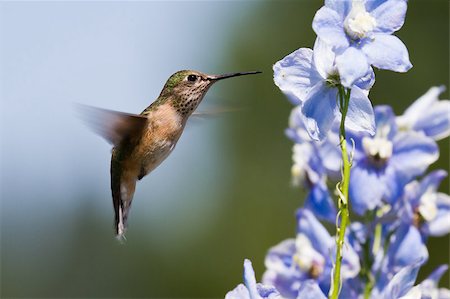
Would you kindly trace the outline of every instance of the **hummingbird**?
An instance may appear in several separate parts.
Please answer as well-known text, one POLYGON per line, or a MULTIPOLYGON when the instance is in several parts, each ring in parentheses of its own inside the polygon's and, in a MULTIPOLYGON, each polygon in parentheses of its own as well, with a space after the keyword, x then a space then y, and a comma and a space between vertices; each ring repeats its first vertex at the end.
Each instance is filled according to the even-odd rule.
POLYGON ((90 128, 113 145, 110 168, 112 198, 115 215, 114 222, 116 237, 120 240, 124 240, 128 217, 135 190, 136 183, 152 171, 164 161, 174 149, 186 125, 188 119, 194 112, 211 86, 218 81, 228 78, 261 73, 260 71, 241 72, 218 75, 209 75, 195 70, 181 70, 171 75, 165 84, 160 94, 156 100, 139 114, 133 114, 82 105, 79 107, 82 116, 90 128))

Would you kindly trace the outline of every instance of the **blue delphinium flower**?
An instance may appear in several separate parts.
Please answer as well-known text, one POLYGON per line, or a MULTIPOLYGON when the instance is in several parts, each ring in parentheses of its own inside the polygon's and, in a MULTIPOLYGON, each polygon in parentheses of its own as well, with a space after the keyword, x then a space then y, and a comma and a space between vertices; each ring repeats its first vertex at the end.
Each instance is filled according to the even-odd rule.
MULTIPOLYGON (((299 290, 303 282, 312 279, 316 280, 323 293, 327 293, 330 287, 330 277, 333 264, 332 252, 334 251, 335 243, 334 238, 330 236, 328 232, 309 210, 301 209, 297 212, 298 224, 297 239, 289 239, 282 242, 269 250, 265 262, 267 270, 264 274, 263 278, 263 282, 275 286, 283 297, 290 298, 296 298, 299 290)), ((343 280, 357 276, 360 269, 359 258, 353 249, 349 246, 345 246, 342 273, 343 280)))
POLYGON ((314 144, 314 154, 320 159, 322 167, 325 171, 327 177, 336 181, 340 179, 341 161, 341 154, 339 146, 339 137, 338 133, 339 127, 339 120, 335 120, 325 139, 319 142, 315 142, 309 135, 305 125, 300 106, 296 106, 291 112, 289 119, 289 126, 285 131, 287 136, 296 144, 314 144))
MULTIPOLYGON (((391 277, 382 288, 374 288, 370 293, 370 298, 373 299, 450 299, 450 290, 445 288, 439 288, 438 284, 443 274, 447 271, 448 267, 447 265, 442 265, 437 268, 424 280, 419 284, 415 286, 414 285, 419 270, 424 261, 418 260, 407 266, 400 269, 401 270, 391 277)), ((348 280, 344 282, 340 296, 342 298, 361 298, 364 291, 364 284, 359 280, 348 280)))
POLYGON ((403 213, 403 220, 418 227, 424 236, 443 236, 450 233, 450 195, 436 191, 442 180, 447 176, 447 172, 443 170, 437 170, 430 173, 419 182, 414 180, 405 187, 405 191, 401 203, 400 208, 403 213))
POLYGON ((302 179, 304 187, 307 187, 308 192, 305 200, 304 207, 311 210, 318 218, 332 222, 334 222, 336 215, 336 208, 326 185, 326 177, 324 169, 319 158, 316 154, 314 144, 310 143, 295 144, 292 151, 294 151, 293 156, 294 163, 292 167, 292 173, 293 177, 297 182, 302 179), (314 167, 318 167, 319 172, 314 172, 314 167))
MULTIPOLYGON (((339 153, 334 157, 324 155, 323 157, 328 159, 323 159, 319 152, 326 154, 329 152, 324 152, 326 148, 322 143, 313 142, 308 135, 299 112, 300 108, 298 107, 292 111, 290 121, 290 127, 286 130, 286 134, 297 143, 293 147, 293 164, 291 169, 293 185, 298 186, 303 186, 309 191, 305 201, 305 207, 311 210, 318 218, 332 222, 335 222, 336 212, 336 208, 327 187, 327 168, 337 168, 332 171, 338 171, 340 158, 339 153), (337 162, 333 162, 334 158, 337 162)), ((323 142, 329 142, 328 140, 323 142)))
POLYGON ((340 75, 342 84, 347 87, 351 87, 355 81, 366 74, 371 64, 377 68, 401 72, 405 72, 412 67, 407 49, 400 39, 391 34, 400 29, 404 22, 407 6, 407 0, 367 0, 326 0, 325 5, 317 11, 313 21, 313 28, 319 38, 332 47, 337 54, 336 65, 340 75))
POLYGON ((389 281, 393 274, 397 273, 401 269, 416 262, 414 261, 420 260, 424 262, 428 259, 428 250, 420 233, 415 226, 402 223, 394 232, 394 234, 387 241, 389 242, 387 251, 384 253, 387 258, 385 259, 386 263, 382 265, 383 278, 380 278, 381 286, 384 279, 389 281))
POLYGON ((428 252, 423 240, 419 232, 414 226, 403 223, 399 226, 386 226, 378 237, 374 230, 376 223, 370 222, 363 223, 355 222, 349 227, 348 234, 348 243, 357 253, 360 259, 363 268, 358 276, 344 281, 341 295, 345 298, 359 298, 359 295, 365 292, 366 285, 372 280, 374 284, 371 298, 380 298, 380 293, 387 288, 389 284, 401 270, 414 264, 419 260, 423 264, 428 258, 428 252))
POLYGON ((412 288, 417 290, 415 292, 420 294, 420 297, 416 298, 427 299, 450 299, 450 290, 445 288, 438 288, 438 283, 442 276, 448 269, 448 265, 441 265, 431 274, 423 281, 417 286, 412 288))
POLYGON ((438 283, 443 274, 447 271, 448 267, 446 264, 439 267, 421 283, 415 286, 413 286, 417 276, 419 269, 422 264, 422 261, 418 261, 406 267, 405 267, 395 275, 383 290, 379 290, 375 289, 371 294, 371 298, 376 299, 446 299, 450 298, 450 289, 438 288, 438 283))
POLYGON ((239 284, 235 289, 231 291, 226 294, 225 299, 279 299, 283 299, 278 292, 273 286, 269 286, 261 284, 256 282, 255 275, 252 265, 250 261, 246 259, 244 262, 244 284, 239 284))
POLYGON ((302 283, 299 290, 298 294, 297 299, 325 299, 327 298, 323 293, 317 284, 317 282, 313 280, 307 280, 302 283))
MULTIPOLYGON (((336 68, 335 55, 328 46, 319 39, 317 39, 314 46, 314 50, 303 48, 297 50, 276 63, 273 67, 275 84, 296 104, 301 104, 303 120, 308 133, 313 140, 321 140, 325 138, 335 119, 340 116, 338 104, 338 87, 341 83, 340 74, 336 68)), ((350 130, 367 132, 370 134, 374 134, 374 119, 372 106, 367 96, 368 91, 374 82, 373 70, 369 68, 361 75, 351 88, 351 96, 345 126, 350 130)))
POLYGON ((395 121, 395 116, 389 106, 379 106, 375 107, 376 133, 374 137, 362 134, 355 134, 352 138, 356 145, 352 170, 351 174, 349 194, 353 210, 361 215, 380 206, 385 202, 392 205, 401 195, 404 187, 410 180, 424 172, 430 164, 436 161, 439 155, 438 147, 434 140, 421 133, 412 131, 406 132, 398 131, 395 121))
MULTIPOLYGON (((283 299, 283 298, 275 287, 261 284, 256 282, 255 274, 250 260, 244 260, 244 284, 240 284, 233 290, 226 294, 225 299, 283 299)), ((312 280, 305 280, 299 288, 294 298, 299 299, 326 299, 326 297, 319 288, 316 281, 312 280)))
POLYGON ((440 86, 438 87, 432 87, 423 95, 419 98, 410 106, 405 110, 404 114, 396 118, 396 122, 400 130, 412 130, 422 132, 426 135, 436 140, 440 140, 449 136, 450 134, 450 100, 439 100, 439 95, 446 90, 444 86, 440 86))
POLYGON ((405 297, 410 291, 413 286, 417 276, 419 270, 423 262, 419 260, 407 266, 402 269, 395 275, 392 278, 386 286, 382 289, 375 289, 373 290, 371 298, 388 299, 406 299, 411 297, 405 297))

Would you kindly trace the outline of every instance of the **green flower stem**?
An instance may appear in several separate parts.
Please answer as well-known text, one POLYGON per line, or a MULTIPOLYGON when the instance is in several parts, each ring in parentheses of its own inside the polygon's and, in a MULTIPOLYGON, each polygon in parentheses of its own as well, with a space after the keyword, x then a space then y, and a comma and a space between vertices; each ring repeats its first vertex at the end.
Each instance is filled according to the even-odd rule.
POLYGON ((364 299, 369 299, 373 288, 374 286, 374 282, 375 281, 372 280, 368 281, 365 287, 364 292, 364 299))
POLYGON ((329 296, 330 299, 337 299, 341 288, 341 266, 343 257, 342 252, 344 243, 345 231, 350 221, 349 216, 349 208, 348 195, 350 176, 351 161, 350 161, 347 149, 345 129, 345 119, 347 114, 350 97, 350 89, 345 89, 341 86, 339 86, 339 104, 342 117, 340 127, 340 144, 343 164, 342 169, 343 178, 339 185, 339 197, 338 204, 339 210, 338 214, 340 217, 340 224, 337 228, 336 247, 336 260, 333 272, 332 285, 329 296))

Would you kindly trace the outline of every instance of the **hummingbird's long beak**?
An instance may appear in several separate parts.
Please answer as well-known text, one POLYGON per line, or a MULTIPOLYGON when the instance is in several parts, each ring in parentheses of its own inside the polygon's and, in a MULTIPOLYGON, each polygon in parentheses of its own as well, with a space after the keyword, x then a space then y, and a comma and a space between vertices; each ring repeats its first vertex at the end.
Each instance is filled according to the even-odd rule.
POLYGON ((223 79, 239 76, 255 74, 261 73, 261 71, 251 71, 247 72, 243 72, 233 73, 218 75, 214 75, 208 76, 208 79, 212 81, 222 80, 223 79))

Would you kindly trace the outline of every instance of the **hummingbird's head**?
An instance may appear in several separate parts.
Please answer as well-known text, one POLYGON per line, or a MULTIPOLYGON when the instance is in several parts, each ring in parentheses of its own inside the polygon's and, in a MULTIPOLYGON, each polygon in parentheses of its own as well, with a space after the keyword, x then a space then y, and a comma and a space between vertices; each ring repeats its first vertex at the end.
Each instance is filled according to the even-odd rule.
POLYGON ((220 80, 237 76, 260 73, 259 71, 253 72, 234 73, 221 75, 210 75, 191 70, 183 70, 175 73, 168 79, 161 93, 164 98, 171 98, 174 106, 183 116, 189 116, 198 106, 211 85, 220 80))

